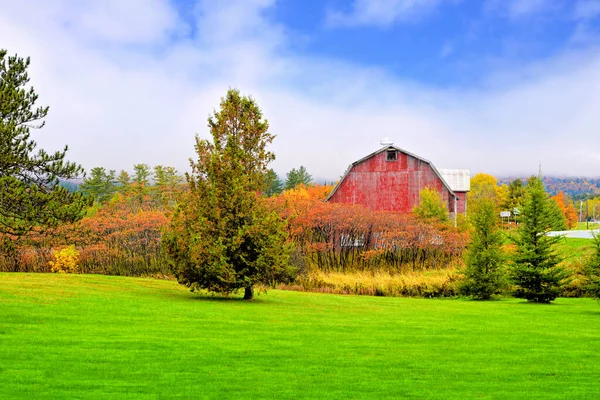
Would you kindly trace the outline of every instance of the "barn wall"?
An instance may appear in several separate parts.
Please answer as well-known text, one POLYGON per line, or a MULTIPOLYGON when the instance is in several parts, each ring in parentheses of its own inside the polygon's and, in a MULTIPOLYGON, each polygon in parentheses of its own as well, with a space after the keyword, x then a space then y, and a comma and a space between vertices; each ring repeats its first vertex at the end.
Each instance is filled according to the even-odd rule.
POLYGON ((465 214, 467 210, 468 206, 467 205, 467 197, 466 192, 460 192, 456 191, 455 193, 459 200, 458 199, 457 208, 457 212, 460 214, 465 214))
POLYGON ((440 193, 450 212, 454 212, 454 202, 451 195, 429 164, 409 155, 399 152, 396 161, 386 161, 386 150, 352 167, 338 189, 328 201, 342 203, 361 204, 373 210, 380 210, 395 211, 407 213, 411 212, 413 207, 419 203, 419 191, 426 187, 434 188, 440 193))

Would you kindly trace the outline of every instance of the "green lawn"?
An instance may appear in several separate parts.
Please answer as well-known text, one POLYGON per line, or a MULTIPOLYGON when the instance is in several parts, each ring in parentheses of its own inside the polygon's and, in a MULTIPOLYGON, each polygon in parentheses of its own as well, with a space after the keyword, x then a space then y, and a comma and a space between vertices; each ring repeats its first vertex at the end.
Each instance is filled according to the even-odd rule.
POLYGON ((596 223, 588 222, 578 222, 577 225, 573 230, 589 230, 596 229, 600 228, 600 225, 596 223))
POLYGON ((589 239, 571 238, 561 238, 557 246, 558 254, 564 259, 568 262, 583 261, 590 255, 593 253, 593 240, 589 239))
POLYGON ((560 299, 551 305, 533 305, 514 299, 490 302, 342 296, 307 293, 272 291, 252 302, 198 296, 170 281, 86 275, 0 274, 0 398, 192 398, 238 399, 243 398, 344 398, 533 399, 588 399, 600 397, 600 305, 591 299, 560 299))

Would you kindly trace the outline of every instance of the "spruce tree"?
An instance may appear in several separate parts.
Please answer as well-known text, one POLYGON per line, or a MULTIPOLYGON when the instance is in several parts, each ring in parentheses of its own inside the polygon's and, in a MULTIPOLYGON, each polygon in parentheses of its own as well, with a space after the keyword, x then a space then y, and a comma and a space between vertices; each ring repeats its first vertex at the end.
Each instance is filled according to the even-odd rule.
POLYGON ((529 180, 526 187, 524 202, 520 216, 521 222, 513 239, 516 245, 511 273, 513 282, 516 286, 515 297, 524 298, 531 302, 548 303, 554 300, 559 295, 565 280, 568 276, 566 272, 559 264, 561 260, 554 250, 556 244, 562 238, 547 236, 547 232, 551 230, 554 222, 555 216, 551 207, 549 198, 539 177, 532 176, 529 180))
POLYGON ((267 165, 274 159, 274 154, 266 149, 275 137, 268 130, 268 123, 263 117, 260 109, 253 99, 242 95, 236 90, 229 90, 220 107, 208 120, 212 141, 196 138, 197 161, 192 163, 192 173, 187 175, 189 192, 182 197, 173 216, 169 231, 162 237, 166 252, 171 257, 173 270, 179 282, 194 290, 203 289, 224 294, 228 294, 243 288, 245 292, 244 299, 252 299, 255 284, 267 284, 285 273, 290 253, 284 221, 273 211, 269 209, 263 196, 266 186, 267 165))
POLYGON ((282 193, 284 187, 283 183, 276 173, 273 169, 269 169, 265 177, 266 181, 266 185, 267 187, 264 193, 265 196, 270 197, 282 193))
POLYGON ((174 167, 158 165, 154 167, 154 185, 151 191, 153 198, 163 207, 170 208, 175 205, 177 194, 180 190, 183 179, 174 167))
POLYGON ((549 212, 551 216, 551 230, 556 231, 563 231, 567 230, 567 220, 560 207, 554 199, 550 198, 548 202, 549 212))
POLYGON ((600 300, 600 234, 595 234, 593 242, 593 252, 586 264, 585 270, 589 283, 586 288, 588 293, 593 297, 600 300))
POLYGON ((465 280, 461 284, 461 293, 482 300, 489 300, 495 295, 500 294, 506 287, 505 272, 503 268, 505 257, 502 250, 503 238, 499 226, 498 216, 493 199, 482 199, 471 214, 472 229, 470 242, 466 254, 465 280))
POLYGON ((131 189, 133 193, 135 193, 137 200, 140 204, 144 202, 145 196, 149 194, 149 181, 151 173, 150 168, 147 164, 141 163, 133 166, 134 170, 134 174, 132 178, 132 182, 131 189))
POLYGON ((288 172, 286 176, 285 189, 286 190, 292 189, 301 184, 305 185, 309 185, 312 181, 312 175, 309 174, 304 166, 301 166, 297 169, 293 168, 290 172, 288 172))
POLYGON ((94 167, 90 172, 90 176, 85 179, 79 188, 83 193, 94 201, 99 203, 103 203, 111 199, 116 192, 115 177, 115 171, 111 170, 107 172, 105 168, 101 167, 94 167))
POLYGON ((60 180, 76 178, 83 173, 82 167, 65 160, 67 147, 62 151, 48 153, 41 149, 36 150, 37 144, 31 137, 31 130, 42 128, 49 107, 36 106, 38 96, 32 87, 28 87, 29 79, 27 71, 30 64, 30 58, 23 59, 17 56, 8 56, 6 50, 0 50, 0 232, 15 237, 24 235, 35 227, 54 227, 62 223, 72 222, 81 218, 89 201, 80 193, 71 193, 59 185, 60 180))
POLYGON ((116 179, 118 185, 116 189, 119 193, 124 194, 125 194, 129 193, 131 186, 131 178, 129 174, 129 173, 122 169, 116 179))

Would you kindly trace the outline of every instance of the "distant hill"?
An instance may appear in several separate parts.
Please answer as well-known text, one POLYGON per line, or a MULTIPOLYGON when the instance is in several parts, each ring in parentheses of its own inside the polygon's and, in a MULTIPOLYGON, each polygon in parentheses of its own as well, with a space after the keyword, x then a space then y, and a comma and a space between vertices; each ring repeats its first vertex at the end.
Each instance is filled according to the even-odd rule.
POLYGON ((74 192, 78 191, 79 187, 79 185, 84 181, 81 179, 73 179, 71 180, 61 180, 59 181, 59 185, 63 187, 69 191, 70 192, 74 192))
MULTIPOLYGON (((563 177, 543 176, 543 182, 547 191, 552 195, 554 195, 561 191, 566 194, 574 200, 579 199, 584 199, 591 195, 594 196, 600 196, 600 177, 591 178, 589 177, 563 177)), ((507 177, 498 179, 499 184, 507 184, 518 177, 507 177)), ((519 177, 522 180, 526 182, 527 178, 519 177)))

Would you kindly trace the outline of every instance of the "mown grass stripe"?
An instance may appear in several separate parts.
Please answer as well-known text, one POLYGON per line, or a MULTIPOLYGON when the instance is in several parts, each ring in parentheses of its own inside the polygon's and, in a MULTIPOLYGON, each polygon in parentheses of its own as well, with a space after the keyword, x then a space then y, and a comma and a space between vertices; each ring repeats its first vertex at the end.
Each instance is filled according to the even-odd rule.
POLYGON ((174 282, 122 277, 0 273, 0 398, 435 398, 596 398, 600 392, 600 305, 591 299, 559 299, 553 305, 534 305, 513 299, 485 302, 344 296, 274 290, 252 302, 195 295, 174 282))

